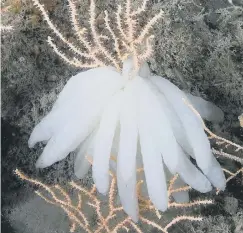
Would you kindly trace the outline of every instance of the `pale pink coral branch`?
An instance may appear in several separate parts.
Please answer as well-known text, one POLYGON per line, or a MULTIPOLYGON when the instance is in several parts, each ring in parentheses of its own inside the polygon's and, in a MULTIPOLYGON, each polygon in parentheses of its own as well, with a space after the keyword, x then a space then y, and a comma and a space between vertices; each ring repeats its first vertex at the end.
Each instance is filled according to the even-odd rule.
POLYGON ((179 216, 174 219, 168 224, 167 225, 164 229, 166 233, 168 232, 167 230, 172 226, 179 222, 184 220, 195 221, 202 221, 203 219, 202 217, 186 216, 179 216))
POLYGON ((70 12, 71 22, 78 38, 79 38, 80 42, 84 44, 85 48, 87 48, 90 53, 92 50, 92 48, 90 44, 85 38, 84 36, 87 30, 86 28, 80 28, 79 24, 76 18, 78 14, 77 13, 75 5, 73 1, 72 0, 68 0, 69 5, 70 9, 70 12))
POLYGON ((162 232, 166 233, 167 232, 165 228, 162 227, 158 224, 144 217, 140 216, 140 220, 145 223, 161 231, 162 232))
POLYGON ((146 50, 142 53, 144 54, 139 55, 139 60, 141 61, 145 61, 151 56, 153 52, 153 48, 151 44, 151 41, 154 37, 154 35, 149 36, 146 40, 146 50))
POLYGON ((131 7, 131 0, 126 0, 125 7, 125 21, 128 29, 127 30, 127 34, 128 42, 130 43, 132 42, 134 38, 135 28, 135 22, 132 18, 131 16, 132 12, 131 7))
POLYGON ((116 69, 120 71, 122 69, 116 60, 104 46, 102 45, 97 32, 95 26, 95 5, 94 0, 91 0, 90 5, 90 26, 94 40, 99 49, 101 53, 103 53, 108 60, 116 67, 116 69))
POLYGON ((111 29, 110 25, 109 21, 110 22, 108 15, 108 12, 107 11, 103 12, 105 13, 105 23, 106 27, 110 33, 114 41, 115 50, 117 53, 119 59, 122 60, 121 52, 119 48, 119 45, 118 38, 115 34, 113 30, 111 29))
MULTIPOLYGON (((116 15, 116 21, 118 28, 119 31, 121 36, 122 36, 123 42, 123 43, 127 44, 126 41, 127 41, 127 37, 122 26, 122 21, 121 17, 122 7, 121 5, 118 5, 116 15)), ((127 46, 129 47, 128 44, 127 46)))
MULTIPOLYGON (((87 29, 85 28, 80 28, 79 24, 76 18, 77 14, 76 7, 73 1, 72 0, 68 0, 70 9, 71 23, 73 24, 74 30, 75 31, 78 38, 80 42, 84 45, 85 49, 87 49, 89 54, 90 54, 90 57, 94 60, 95 64, 98 64, 95 66, 105 66, 105 64, 99 59, 98 59, 95 54, 99 51, 95 48, 95 45, 93 49, 92 50, 92 46, 90 42, 85 38, 85 34, 87 31, 87 29)), ((101 36, 100 37, 101 39, 101 36)))
POLYGON ((9 25, 0 25, 0 30, 4 32, 13 30, 13 26, 9 25))
POLYGON ((230 159, 230 160, 238 162, 243 164, 243 158, 240 158, 234 155, 224 152, 222 149, 219 151, 213 148, 212 147, 212 152, 216 155, 224 157, 230 159))
POLYGON ((164 15, 164 11, 162 10, 161 9, 160 13, 159 13, 152 18, 147 24, 135 41, 135 43, 142 43, 145 37, 149 32, 149 31, 158 20, 164 15))
POLYGON ((100 65, 97 64, 95 63, 83 63, 78 60, 78 58, 68 58, 66 55, 59 51, 59 50, 55 44, 53 42, 51 37, 48 37, 48 41, 47 39, 48 44, 52 47, 53 51, 67 63, 73 66, 80 68, 94 68, 100 65))
POLYGON ((179 203, 173 202, 168 204, 169 207, 177 208, 181 207, 184 208, 196 206, 203 205, 211 204, 214 202, 211 200, 195 200, 197 201, 193 201, 188 203, 179 203))
MULTIPOLYGON (((223 169, 225 173, 229 174, 231 175, 227 178, 226 183, 227 183, 234 178, 239 174, 242 173, 243 176, 243 167, 237 171, 234 173, 233 173, 230 171, 226 169, 223 169)), ((221 190, 217 189, 216 195, 217 194, 218 195, 221 190)))

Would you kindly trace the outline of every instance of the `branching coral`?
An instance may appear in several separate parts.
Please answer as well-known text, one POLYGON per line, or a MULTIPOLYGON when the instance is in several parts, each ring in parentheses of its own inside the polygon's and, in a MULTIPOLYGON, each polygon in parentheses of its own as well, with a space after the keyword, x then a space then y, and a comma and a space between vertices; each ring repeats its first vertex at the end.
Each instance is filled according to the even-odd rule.
MULTIPOLYGON (((35 193, 47 202, 62 208, 69 218, 71 223, 70 232, 74 232, 78 227, 89 233, 106 231, 107 232, 118 232, 123 229, 127 231, 132 230, 139 233, 143 232, 140 226, 133 222, 133 220, 123 212, 124 208, 116 201, 117 189, 117 180, 115 174, 110 171, 111 181, 108 196, 108 205, 98 198, 96 186, 93 184, 90 189, 85 188, 76 182, 73 181, 69 183, 70 187, 75 189, 77 193, 77 200, 61 187, 58 185, 52 186, 48 186, 38 180, 30 178, 17 169, 15 172, 20 179, 25 180, 41 188, 35 193), (98 218, 98 224, 96 227, 91 225, 88 218, 85 215, 84 208, 90 208, 94 210, 98 218), (87 197, 85 202, 85 197, 87 197)), ((138 180, 136 186, 136 190, 139 206, 139 222, 150 226, 160 232, 167 233, 170 227, 181 221, 200 221, 204 218, 200 216, 186 215, 173 216, 173 218, 168 222, 161 221, 164 214, 159 211, 153 204, 150 199, 145 196, 144 195, 142 190, 143 180, 138 180), (148 217, 152 213, 155 218, 148 217)), ((212 200, 197 200, 186 203, 181 203, 175 202, 175 194, 189 191, 192 187, 186 186, 176 187, 176 183, 179 179, 178 173, 170 179, 168 187, 168 210, 175 208, 184 209, 201 205, 205 206, 213 203, 212 200)), ((230 141, 220 137, 211 132, 204 123, 205 129, 208 133, 211 139, 213 138, 222 141, 227 145, 236 147, 238 153, 242 148, 242 147, 230 141)), ((222 156, 222 158, 233 161, 242 162, 241 156, 229 155, 224 152, 213 149, 213 153, 217 156, 222 156)), ((242 167, 234 173, 225 168, 222 169, 228 177, 226 181, 227 183, 241 173, 243 174, 243 169, 242 167)), ((143 168, 138 168, 137 173, 138 175, 143 172, 143 168)), ((116 163, 117 161, 115 157, 111 155, 111 160, 116 163)), ((199 117, 198 112, 191 106, 190 106, 199 117)), ((87 159, 91 164, 92 162, 89 157, 87 159)), ((220 190, 217 190, 216 194, 218 194, 220 190)))
POLYGON ((95 1, 91 0, 89 13, 90 17, 89 21, 91 36, 92 34, 92 41, 88 37, 89 33, 88 29, 79 24, 76 3, 72 0, 68 0, 71 24, 77 39, 77 45, 67 39, 59 30, 50 19, 43 5, 37 0, 33 0, 34 4, 40 9, 44 18, 54 33, 70 50, 74 55, 74 57, 68 57, 58 49, 52 37, 48 37, 48 42, 53 49, 63 60, 71 65, 81 68, 91 68, 110 65, 114 66, 117 70, 121 70, 124 59, 129 55, 133 55, 135 71, 137 71, 142 62, 148 59, 152 52, 152 47, 151 40, 154 35, 148 35, 152 27, 163 15, 163 11, 161 11, 151 19, 147 23, 142 30, 137 27, 136 19, 141 13, 145 11, 146 4, 149 0, 144 0, 141 7, 135 10, 132 10, 131 1, 126 1, 125 7, 119 5, 115 14, 116 30, 111 25, 109 12, 105 11, 105 26, 109 36, 100 34, 96 26, 96 12, 95 1), (108 50, 104 44, 113 44, 113 51, 108 50), (146 42, 146 50, 141 50, 144 45, 146 42), (80 61, 85 58, 85 63, 80 61))
MULTIPOLYGON (((116 187, 116 178, 114 173, 110 172, 111 179, 111 183, 108 195, 108 207, 108 211, 105 211, 104 204, 96 195, 97 190, 94 184, 90 189, 86 189, 76 182, 72 181, 69 183, 70 187, 76 190, 77 197, 77 201, 74 201, 68 192, 58 185, 52 186, 48 186, 38 180, 34 179, 28 177, 20 171, 16 169, 15 173, 20 179, 25 180, 39 187, 38 191, 35 193, 47 202, 62 208, 69 218, 71 225, 70 232, 74 232, 78 227, 89 233, 98 233, 102 232, 113 233, 118 232, 124 228, 127 232, 133 228, 134 232, 141 233, 143 232, 139 226, 131 220, 132 219, 124 214, 122 206, 116 203, 116 196, 117 192, 116 187), (97 226, 92 226, 89 221, 89 219, 84 215, 88 208, 92 208, 96 214, 98 219, 98 223, 97 226), (88 198, 88 202, 84 202, 84 198, 88 198), (120 217, 119 213, 123 214, 120 217)), ((139 218, 141 222, 146 225, 149 225, 160 232, 167 233, 170 227, 181 221, 187 220, 190 221, 201 221, 202 217, 198 216, 182 215, 173 217, 171 221, 166 224, 161 223, 162 213, 155 208, 149 199, 144 198, 140 191, 140 187, 143 181, 141 180, 137 182, 137 190, 140 208, 139 218), (146 216, 151 212, 157 215, 157 220, 151 220, 146 216)), ((188 190, 191 188, 187 186, 179 189, 173 189, 173 185, 178 178, 176 174, 170 181, 168 192, 168 196, 170 200, 169 209, 176 208, 185 209, 183 208, 195 207, 201 205, 213 204, 211 200, 198 200, 187 203, 177 203, 172 200, 172 194, 183 190, 188 190)), ((140 168, 137 172, 141 172, 140 168)))

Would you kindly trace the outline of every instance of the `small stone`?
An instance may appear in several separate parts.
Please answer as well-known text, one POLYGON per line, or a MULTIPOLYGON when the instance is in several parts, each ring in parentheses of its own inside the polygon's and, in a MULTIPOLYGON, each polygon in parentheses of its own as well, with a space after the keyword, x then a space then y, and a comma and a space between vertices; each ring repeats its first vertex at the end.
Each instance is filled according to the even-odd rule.
POLYGON ((21 63, 25 62, 25 58, 23 57, 19 57, 19 62, 21 63))
POLYGON ((236 198, 232 197, 227 197, 223 200, 225 201, 224 208, 226 212, 232 215, 236 213, 238 208, 238 200, 236 198))
POLYGON ((105 20, 104 19, 105 15, 104 12, 102 12, 97 16, 96 21, 96 23, 97 27, 102 29, 103 27, 104 29, 105 20))
POLYGON ((243 231, 243 223, 241 222, 237 222, 237 225, 234 233, 242 233, 243 231))
POLYGON ((36 45, 34 45, 33 50, 34 55, 37 56, 40 54, 40 48, 36 45))
POLYGON ((243 220, 242 222, 243 216, 243 212, 238 212, 233 218, 235 225, 235 229, 234 233, 242 233, 243 231, 243 220))
POLYGON ((243 127, 243 113, 238 117, 240 124, 240 126, 243 127))
POLYGON ((55 82, 56 81, 58 77, 55 75, 51 75, 47 77, 47 81, 50 82, 55 82))

